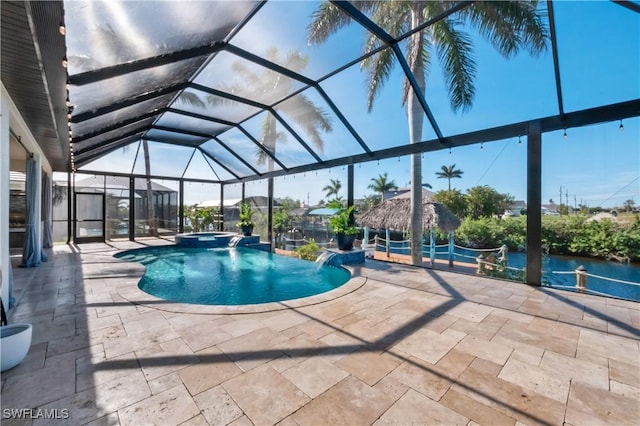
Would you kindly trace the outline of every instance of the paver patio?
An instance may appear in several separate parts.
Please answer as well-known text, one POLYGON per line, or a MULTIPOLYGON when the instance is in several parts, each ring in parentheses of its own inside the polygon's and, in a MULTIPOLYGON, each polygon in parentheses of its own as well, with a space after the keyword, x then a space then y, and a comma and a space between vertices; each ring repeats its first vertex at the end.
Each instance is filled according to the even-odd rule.
MULTIPOLYGON (((327 302, 275 311, 236 315, 183 313, 163 310, 163 303, 136 305, 122 296, 137 283, 136 265, 112 258, 116 250, 143 246, 137 242, 54 247, 48 262, 35 269, 14 269, 19 302, 9 321, 33 323, 33 345, 23 364, 2 374, 2 408, 69 409, 70 419, 56 421, 67 424, 126 425, 163 424, 210 425, 433 424, 490 424, 527 425, 640 424, 640 307, 638 303, 511 283, 481 277, 368 260, 354 272, 367 281, 350 293, 327 302)), ((3 419, 3 424, 51 424, 53 420, 41 418, 29 420, 3 419)), ((167 241, 149 239, 142 244, 157 245, 167 241)))

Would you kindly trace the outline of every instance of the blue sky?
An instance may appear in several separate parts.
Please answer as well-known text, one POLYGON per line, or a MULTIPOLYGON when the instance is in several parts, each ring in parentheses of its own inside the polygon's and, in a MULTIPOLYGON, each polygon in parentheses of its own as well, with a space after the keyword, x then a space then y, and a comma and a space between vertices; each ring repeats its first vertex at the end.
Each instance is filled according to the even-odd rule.
MULTIPOLYGON (((640 98, 640 15, 608 1, 591 2, 554 2, 565 112, 640 98)), ((569 128, 565 139, 562 131, 543 134, 543 180, 542 199, 558 201, 561 185, 569 194, 570 204, 583 202, 591 206, 616 206, 631 198, 640 205, 640 119, 623 119, 624 131, 619 129, 620 121, 582 128, 569 128)), ((445 136, 551 115, 558 114, 551 51, 533 59, 526 51, 507 61, 470 29, 474 41, 478 68, 474 107, 464 114, 451 112, 438 61, 434 60, 428 77, 426 98, 445 136)), ((304 73, 315 79, 360 54, 364 31, 353 25, 333 36, 324 46, 309 46, 304 42, 306 26, 315 4, 308 2, 269 2, 231 43, 260 55, 272 46, 279 46, 281 52, 298 49, 310 58, 304 73), (280 18, 282 25, 271 25, 267 34, 261 23, 280 18)), ((526 199, 526 136, 519 145, 517 138, 461 148, 428 153, 423 155, 423 181, 431 184, 435 190, 446 189, 447 182, 434 176, 442 165, 454 164, 465 173, 462 178, 452 181, 452 186, 463 191, 475 185, 489 185, 518 199, 526 199)), ((356 66, 324 81, 321 85, 369 146, 373 149, 402 145, 408 141, 406 112, 401 105, 401 71, 396 66, 370 113, 366 111, 365 75, 356 66)), ((343 167, 276 179, 275 194, 317 203, 324 195, 321 189, 332 179, 340 179, 343 185, 342 196, 346 198, 347 171, 343 167)), ((371 193, 367 187, 373 177, 385 172, 401 187, 410 181, 410 161, 407 157, 355 165, 355 196, 359 198, 371 193)), ((153 173, 173 175, 187 164, 190 154, 159 145, 152 149, 153 173)), ((325 158, 338 157, 355 152, 353 141, 334 116, 334 131, 325 135, 325 158)), ((186 191, 185 201, 189 203, 218 198, 216 186, 196 185, 186 191)), ((118 152, 92 167, 130 167, 135 147, 126 152, 118 152)), ((187 176, 204 178, 210 171, 202 159, 194 157, 187 176)), ((279 149, 294 162, 301 151, 290 137, 279 149)), ((266 195, 266 182, 253 182, 246 185, 247 195, 266 195)), ((240 197, 240 185, 225 187, 225 197, 240 197)), ((423 140, 433 139, 434 133, 425 119, 423 140)), ((327 109, 320 97, 312 91, 306 94, 317 104, 327 109)), ((227 68, 234 55, 220 58, 220 68, 227 68)), ((259 132, 259 118, 247 126, 250 132, 259 132)))

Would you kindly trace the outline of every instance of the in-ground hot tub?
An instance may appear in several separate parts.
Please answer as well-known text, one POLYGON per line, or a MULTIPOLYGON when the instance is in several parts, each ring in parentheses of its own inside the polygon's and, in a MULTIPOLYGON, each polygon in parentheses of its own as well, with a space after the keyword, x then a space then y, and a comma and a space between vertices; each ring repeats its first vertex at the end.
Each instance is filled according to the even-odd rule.
POLYGON ((238 234, 227 232, 197 232, 195 233, 176 234, 175 239, 175 245, 183 247, 208 248, 227 247, 233 237, 234 237, 238 234))

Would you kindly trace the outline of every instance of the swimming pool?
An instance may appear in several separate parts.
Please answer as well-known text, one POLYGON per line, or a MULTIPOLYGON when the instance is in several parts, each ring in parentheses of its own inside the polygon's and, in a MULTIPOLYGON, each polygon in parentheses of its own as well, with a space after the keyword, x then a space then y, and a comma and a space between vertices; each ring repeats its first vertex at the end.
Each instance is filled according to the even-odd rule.
POLYGON ((141 263, 146 267, 146 271, 138 285, 141 290, 164 300, 191 304, 212 305, 243 305, 268 303, 302 298, 326 292, 342 286, 352 277, 345 268, 321 265, 298 259, 242 247, 232 248, 192 248, 167 246, 130 250, 115 255, 120 259, 141 263))

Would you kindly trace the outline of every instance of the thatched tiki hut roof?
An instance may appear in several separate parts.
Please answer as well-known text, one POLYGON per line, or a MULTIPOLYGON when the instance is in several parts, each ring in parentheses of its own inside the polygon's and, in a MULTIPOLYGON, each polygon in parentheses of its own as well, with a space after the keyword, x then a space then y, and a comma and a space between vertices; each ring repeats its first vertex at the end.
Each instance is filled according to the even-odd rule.
MULTIPOLYGON (((410 214, 411 200, 407 198, 403 199, 394 198, 385 201, 367 211, 361 216, 357 222, 361 225, 379 229, 388 229, 401 230, 410 228, 410 214)), ((460 226, 460 219, 456 216, 446 207, 442 204, 434 201, 423 201, 423 221, 422 226, 423 230, 434 228, 438 228, 445 232, 453 231, 460 226)))

